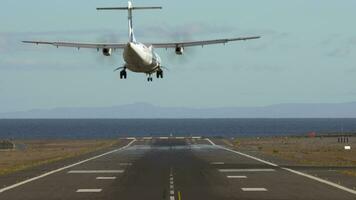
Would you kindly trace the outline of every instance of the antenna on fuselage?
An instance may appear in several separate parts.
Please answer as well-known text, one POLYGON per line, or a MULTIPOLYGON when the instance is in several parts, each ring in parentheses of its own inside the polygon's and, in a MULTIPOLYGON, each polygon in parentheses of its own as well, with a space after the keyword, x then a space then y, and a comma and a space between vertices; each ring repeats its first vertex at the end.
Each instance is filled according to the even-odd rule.
POLYGON ((139 10, 156 9, 162 9, 162 7, 160 6, 133 6, 131 1, 128 1, 128 6, 126 7, 101 7, 96 9, 99 10, 127 10, 128 12, 128 20, 129 38, 129 42, 136 42, 135 36, 134 35, 132 19, 132 11, 135 10, 139 10))

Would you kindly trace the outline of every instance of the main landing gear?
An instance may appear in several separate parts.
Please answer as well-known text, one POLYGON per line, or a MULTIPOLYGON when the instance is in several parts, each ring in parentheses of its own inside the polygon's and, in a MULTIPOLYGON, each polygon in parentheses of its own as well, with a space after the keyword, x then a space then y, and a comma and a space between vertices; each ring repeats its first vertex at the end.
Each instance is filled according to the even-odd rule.
MULTIPOLYGON (((157 79, 161 78, 162 80, 163 76, 163 70, 162 69, 158 69, 156 72, 156 75, 157 79)), ((150 74, 149 72, 147 80, 148 82, 152 82, 153 80, 151 72, 150 74)))
POLYGON ((120 79, 126 79, 127 78, 127 74, 126 69, 125 67, 124 69, 120 71, 120 79))
POLYGON ((156 72, 156 76, 159 80, 159 78, 163 78, 163 71, 164 70, 160 69, 156 72))

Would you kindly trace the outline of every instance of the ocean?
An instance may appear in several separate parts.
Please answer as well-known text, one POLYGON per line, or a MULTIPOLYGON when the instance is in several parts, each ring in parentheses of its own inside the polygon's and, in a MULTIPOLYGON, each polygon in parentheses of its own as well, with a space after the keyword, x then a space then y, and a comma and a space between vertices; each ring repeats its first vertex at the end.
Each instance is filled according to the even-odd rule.
POLYGON ((88 139, 111 138, 135 136, 168 136, 172 134, 174 136, 212 136, 235 137, 264 136, 275 136, 306 135, 311 132, 322 133, 337 133, 356 132, 356 119, 341 119, 336 119, 18 119, 0 120, 0 139, 88 139))

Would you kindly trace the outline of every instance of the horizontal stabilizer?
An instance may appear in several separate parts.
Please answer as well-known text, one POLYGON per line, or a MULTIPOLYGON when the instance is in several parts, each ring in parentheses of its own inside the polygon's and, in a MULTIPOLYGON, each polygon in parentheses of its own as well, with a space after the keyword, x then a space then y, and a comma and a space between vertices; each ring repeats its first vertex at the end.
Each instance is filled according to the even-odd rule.
POLYGON ((162 9, 162 7, 158 6, 151 6, 149 7, 130 7, 132 8, 126 7, 105 7, 97 8, 97 10, 129 10, 129 9, 133 10, 137 10, 152 9, 162 9))

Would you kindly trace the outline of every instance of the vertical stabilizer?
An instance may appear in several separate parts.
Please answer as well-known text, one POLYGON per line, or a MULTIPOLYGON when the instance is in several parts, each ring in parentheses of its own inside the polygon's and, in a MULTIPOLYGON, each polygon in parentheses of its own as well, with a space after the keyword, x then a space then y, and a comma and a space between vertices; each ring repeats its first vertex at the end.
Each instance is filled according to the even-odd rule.
POLYGON ((128 6, 126 7, 109 7, 97 8, 97 10, 127 10, 128 12, 128 24, 129 42, 136 42, 136 40, 134 34, 133 27, 132 16, 133 10, 137 10, 152 9, 161 9, 163 8, 159 6, 147 7, 135 7, 133 6, 131 1, 128 1, 128 6))
POLYGON ((129 42, 136 42, 136 40, 134 34, 133 28, 132 17, 132 8, 133 10, 132 2, 130 1, 128 1, 128 21, 129 37, 129 42))

